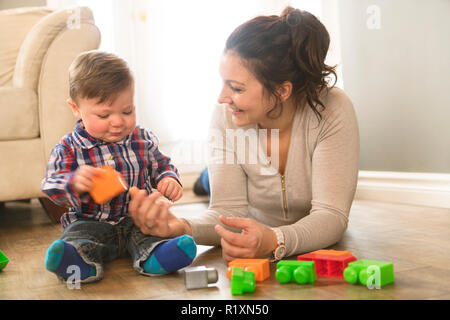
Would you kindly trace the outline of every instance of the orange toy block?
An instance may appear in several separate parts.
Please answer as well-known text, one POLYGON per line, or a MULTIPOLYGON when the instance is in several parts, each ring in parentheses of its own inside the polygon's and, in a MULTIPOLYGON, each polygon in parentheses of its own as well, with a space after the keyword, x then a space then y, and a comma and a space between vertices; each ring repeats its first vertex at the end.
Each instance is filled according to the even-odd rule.
POLYGON ((335 250, 329 249, 331 250, 322 249, 320 250, 319 250, 311 252, 311 254, 321 255, 340 256, 352 256, 352 253, 348 251, 343 251, 335 250))
POLYGON ((124 180, 121 174, 109 166, 105 165, 97 169, 99 173, 93 180, 93 187, 90 191, 90 193, 95 202, 99 204, 102 204, 120 194, 128 189, 128 186, 124 180))
POLYGON ((244 271, 252 271, 255 275, 255 281, 263 281, 270 277, 269 260, 267 259, 235 259, 229 263, 227 271, 227 276, 231 281, 232 267, 239 267, 244 269, 244 271))

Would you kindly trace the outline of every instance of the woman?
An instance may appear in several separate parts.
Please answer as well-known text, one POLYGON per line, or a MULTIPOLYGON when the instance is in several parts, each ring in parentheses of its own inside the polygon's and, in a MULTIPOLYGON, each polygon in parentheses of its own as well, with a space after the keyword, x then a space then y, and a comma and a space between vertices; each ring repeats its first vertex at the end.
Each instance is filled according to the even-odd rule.
MULTIPOLYGON (((234 132, 268 132, 265 138, 258 137, 258 142, 267 152, 266 164, 250 163, 246 161, 227 161, 241 157, 238 146, 226 139, 210 148, 211 160, 208 166, 210 176, 211 196, 209 209, 201 215, 190 219, 179 219, 168 210, 168 204, 155 201, 161 194, 155 193, 148 196, 142 191, 133 190, 133 197, 129 210, 137 226, 145 233, 163 237, 173 237, 183 234, 192 235, 198 245, 221 245, 224 261, 230 261, 236 258, 271 258, 276 261, 284 257, 328 247, 339 241, 347 227, 349 213, 357 182, 359 154, 359 136, 356 116, 351 102, 342 90, 329 85, 328 76, 336 76, 334 69, 324 63, 329 45, 329 34, 320 21, 310 13, 287 7, 280 16, 259 16, 239 26, 228 38, 220 66, 223 84, 211 125, 212 133, 220 132, 222 137, 234 132), (268 159, 278 159, 274 165, 268 159), (271 167, 273 172, 263 170, 271 167)), ((246 144, 245 154, 252 154, 246 144)))

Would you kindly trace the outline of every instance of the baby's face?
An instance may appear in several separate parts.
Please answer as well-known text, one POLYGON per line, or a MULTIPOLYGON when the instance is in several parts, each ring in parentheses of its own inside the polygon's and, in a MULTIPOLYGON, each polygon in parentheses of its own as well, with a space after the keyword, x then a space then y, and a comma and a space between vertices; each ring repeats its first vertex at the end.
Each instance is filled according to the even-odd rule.
POLYGON ((108 142, 112 143, 120 141, 132 132, 136 125, 136 115, 133 96, 134 92, 133 87, 122 91, 117 97, 111 105, 110 102, 97 103, 98 99, 88 99, 78 98, 78 105, 72 106, 75 116, 82 119, 86 131, 93 137, 108 142))

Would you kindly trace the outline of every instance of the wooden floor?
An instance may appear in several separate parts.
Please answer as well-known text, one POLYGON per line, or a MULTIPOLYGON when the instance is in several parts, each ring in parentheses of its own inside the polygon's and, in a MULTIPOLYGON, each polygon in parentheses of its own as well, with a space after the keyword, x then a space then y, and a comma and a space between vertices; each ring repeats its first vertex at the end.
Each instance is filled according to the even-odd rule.
MULTIPOLYGON (((450 210, 433 208, 364 201, 355 201, 351 210, 349 227, 341 242, 332 248, 351 251, 357 258, 390 261, 394 262, 395 276, 395 283, 379 289, 370 290, 366 287, 348 284, 343 280, 321 277, 312 285, 279 284, 274 276, 275 264, 271 264, 271 278, 256 285, 256 289, 254 293, 237 296, 230 295, 230 282, 226 277, 226 266, 221 257, 221 249, 199 245, 198 254, 192 265, 204 265, 217 268, 220 281, 206 289, 185 290, 183 272, 157 277, 145 277, 134 272, 129 258, 123 258, 110 263, 105 268, 104 279, 96 283, 81 285, 81 289, 69 289, 65 283, 58 281, 55 275, 45 270, 44 259, 47 248, 60 235, 61 227, 51 223, 35 199, 28 203, 8 202, 0 211, 0 249, 11 261, 0 274, 0 299, 176 299, 379 299, 450 299, 450 210)), ((172 210, 181 216, 194 215, 207 207, 206 202, 174 206, 172 210)))

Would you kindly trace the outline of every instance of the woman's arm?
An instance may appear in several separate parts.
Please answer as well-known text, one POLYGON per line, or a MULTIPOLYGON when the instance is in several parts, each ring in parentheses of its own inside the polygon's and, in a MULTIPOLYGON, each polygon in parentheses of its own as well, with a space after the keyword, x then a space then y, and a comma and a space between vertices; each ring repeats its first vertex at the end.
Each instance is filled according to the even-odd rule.
POLYGON ((359 157, 359 131, 356 116, 350 99, 339 89, 333 89, 328 101, 333 97, 333 102, 329 104, 323 113, 323 117, 317 137, 317 143, 312 156, 312 207, 308 215, 294 224, 280 227, 285 236, 286 242, 287 256, 312 251, 330 246, 339 241, 347 227, 349 213, 356 189, 358 175, 359 157))
MULTIPOLYGON (((235 162, 227 164, 226 159, 235 159, 234 151, 229 149, 225 141, 225 114, 224 106, 218 105, 214 111, 211 124, 209 150, 209 168, 211 191, 210 205, 207 210, 191 218, 181 219, 172 214, 166 204, 157 201, 159 194, 147 195, 145 190, 130 190, 132 198, 128 209, 135 223, 143 233, 164 237, 172 237, 184 234, 188 234, 193 236, 197 244, 206 245, 220 245, 221 238, 214 229, 217 224, 225 225, 220 222, 219 215, 241 217, 247 216, 248 207, 247 198, 247 177, 241 166, 235 162)), ((228 229, 240 232, 240 229, 230 228, 228 229)))
POLYGON ((220 245, 220 237, 216 232, 214 228, 217 224, 224 226, 219 219, 220 214, 227 217, 246 217, 248 213, 247 184, 247 176, 240 164, 237 163, 235 151, 226 142, 226 125, 229 121, 227 119, 226 110, 224 105, 217 105, 214 110, 210 127, 208 146, 208 169, 211 193, 209 209, 197 216, 185 219, 191 227, 193 237, 198 244, 209 245, 220 245))

